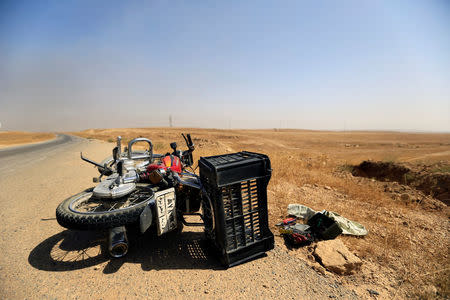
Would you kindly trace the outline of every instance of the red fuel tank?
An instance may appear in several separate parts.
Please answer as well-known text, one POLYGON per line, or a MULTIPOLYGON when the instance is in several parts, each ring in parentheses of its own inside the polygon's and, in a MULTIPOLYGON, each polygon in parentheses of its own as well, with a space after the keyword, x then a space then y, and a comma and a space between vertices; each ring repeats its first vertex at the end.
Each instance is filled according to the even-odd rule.
POLYGON ((147 171, 150 172, 156 169, 162 169, 166 170, 169 169, 178 173, 182 173, 181 161, 177 156, 171 155, 166 155, 156 164, 151 164, 147 167, 147 171))

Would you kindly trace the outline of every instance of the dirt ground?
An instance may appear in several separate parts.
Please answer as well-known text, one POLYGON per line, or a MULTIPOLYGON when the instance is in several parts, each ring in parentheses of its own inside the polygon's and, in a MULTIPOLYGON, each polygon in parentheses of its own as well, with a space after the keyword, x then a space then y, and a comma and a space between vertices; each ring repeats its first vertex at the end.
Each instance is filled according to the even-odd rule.
POLYGON ((112 143, 117 135, 121 135, 125 142, 133 137, 142 136, 151 138, 158 152, 169 152, 169 142, 176 141, 181 148, 185 145, 179 133, 190 132, 197 146, 195 157, 245 150, 268 154, 272 163, 273 175, 268 188, 270 225, 273 232, 277 232, 275 224, 285 217, 288 203, 300 203, 317 210, 324 209, 337 212, 346 217, 364 224, 369 231, 368 237, 360 238, 345 236, 339 237, 350 250, 364 261, 360 271, 348 276, 338 276, 325 270, 311 255, 311 247, 287 250, 281 237, 276 237, 277 249, 288 252, 289 256, 317 271, 327 278, 332 278, 362 298, 373 297, 389 299, 410 297, 425 298, 450 298, 449 223, 450 212, 446 204, 446 194, 434 192, 409 183, 409 172, 406 181, 388 177, 360 176, 354 173, 354 168, 364 161, 382 162, 405 167, 427 178, 448 178, 450 170, 450 134, 436 134, 381 132, 333 132, 290 130, 234 130, 155 128, 90 130, 74 134, 90 139, 98 138, 112 143), (368 293, 368 290, 376 291, 379 295, 368 293))
POLYGON ((36 143, 41 142, 55 138, 55 134, 49 133, 34 133, 30 132, 8 131, 0 131, 0 149, 8 147, 20 145, 25 144, 36 143))
POLYGON ((0 217, 3 221, 0 232, 0 299, 50 299, 155 298, 172 297, 193 299, 202 298, 222 299, 235 298, 366 299, 421 298, 449 298, 449 211, 447 206, 433 195, 407 184, 386 179, 352 175, 355 167, 367 159, 420 168, 414 171, 448 175, 450 156, 450 134, 417 134, 374 132, 325 132, 282 130, 247 131, 154 128, 150 129, 125 129, 91 130, 75 134, 88 139, 60 150, 6 174, 0 174, 0 217), (79 151, 98 162, 110 153, 116 135, 122 135, 125 141, 138 136, 150 137, 158 153, 170 151, 169 143, 174 140, 184 149, 180 132, 191 132, 197 147, 194 156, 195 161, 202 156, 245 150, 267 153, 272 161, 273 174, 268 190, 269 223, 276 237, 276 248, 265 257, 224 271, 213 255, 207 251, 200 228, 186 228, 178 238, 130 235, 131 251, 124 259, 111 260, 102 252, 105 238, 104 234, 69 231, 59 226, 55 219, 55 208, 63 199, 93 185, 92 177, 97 175, 97 170, 79 159, 79 151), (364 238, 339 236, 346 246, 363 261, 362 269, 352 275, 340 276, 327 271, 311 255, 312 246, 288 250, 274 225, 285 216, 288 203, 300 203, 317 210, 327 209, 364 224, 370 233, 364 238))

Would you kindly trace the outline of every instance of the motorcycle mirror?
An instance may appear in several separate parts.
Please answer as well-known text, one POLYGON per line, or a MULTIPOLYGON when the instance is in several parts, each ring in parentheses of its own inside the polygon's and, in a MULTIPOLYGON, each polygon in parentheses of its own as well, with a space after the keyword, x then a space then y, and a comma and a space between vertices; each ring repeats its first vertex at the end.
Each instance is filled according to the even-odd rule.
POLYGON ((190 147, 192 144, 193 146, 192 140, 190 136, 190 134, 184 135, 182 132, 182 135, 185 141, 187 146, 190 147))
POLYGON ((185 135, 182 133, 182 135, 187 145, 189 145, 188 142, 188 141, 185 135))

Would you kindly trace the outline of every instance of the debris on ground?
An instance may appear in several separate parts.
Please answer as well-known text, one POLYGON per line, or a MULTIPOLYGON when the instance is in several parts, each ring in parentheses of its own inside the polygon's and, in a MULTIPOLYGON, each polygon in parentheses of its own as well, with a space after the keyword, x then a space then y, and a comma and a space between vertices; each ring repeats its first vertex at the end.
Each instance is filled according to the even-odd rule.
POLYGON ((306 206, 299 204, 289 204, 288 207, 287 212, 288 210, 288 215, 297 217, 297 218, 309 220, 307 219, 311 218, 315 213, 316 215, 316 211, 306 206))
POLYGON ((303 224, 296 224, 293 218, 288 219, 284 219, 282 223, 277 224, 280 233, 285 240, 286 244, 293 246, 301 246, 311 244, 314 240, 314 236, 309 225, 303 224))
POLYGON ((288 214, 296 218, 290 217, 285 219, 277 225, 281 234, 288 246, 303 246, 311 244, 314 241, 321 241, 310 247, 312 252, 312 258, 318 262, 326 269, 337 274, 351 274, 362 266, 362 261, 352 253, 348 249, 341 240, 334 240, 342 233, 353 235, 362 236, 367 235, 367 231, 364 226, 356 222, 347 219, 334 212, 329 212, 325 210, 321 212, 317 212, 309 207, 299 204, 289 204, 288 209, 288 214), (305 221, 308 224, 295 223, 300 220, 305 221))
MULTIPOLYGON (((334 212, 324 210, 320 213, 330 218, 336 222, 340 229, 342 234, 347 235, 364 236, 368 234, 366 228, 361 224, 355 221, 348 220, 348 219, 335 212, 334 212)), ((288 215, 298 217, 296 218, 304 219, 308 221, 318 214, 318 212, 306 206, 299 204, 288 204, 288 215)))
POLYGON ((322 213, 318 212, 313 215, 307 222, 307 224, 296 223, 297 219, 295 218, 287 218, 275 226, 279 226, 279 231, 285 240, 285 242, 291 246, 301 246, 309 244, 316 240, 323 240, 334 239, 342 233, 342 230, 335 221, 322 213))
POLYGON ((342 230, 342 234, 347 235, 364 236, 368 234, 368 232, 366 228, 361 224, 355 221, 351 221, 335 212, 325 211, 324 214, 334 220, 339 226, 342 230))
POLYGON ((317 213, 309 219, 308 219, 307 223, 311 228, 315 235, 318 239, 325 240, 334 239, 342 233, 342 229, 340 228, 338 223, 337 223, 331 218, 327 216, 323 213, 317 213))
POLYGON ((361 267, 362 263, 361 259, 360 259, 348 250, 341 240, 338 239, 334 240, 329 240, 318 243, 314 248, 313 256, 328 270, 335 273, 340 274, 351 274, 358 270, 361 267))

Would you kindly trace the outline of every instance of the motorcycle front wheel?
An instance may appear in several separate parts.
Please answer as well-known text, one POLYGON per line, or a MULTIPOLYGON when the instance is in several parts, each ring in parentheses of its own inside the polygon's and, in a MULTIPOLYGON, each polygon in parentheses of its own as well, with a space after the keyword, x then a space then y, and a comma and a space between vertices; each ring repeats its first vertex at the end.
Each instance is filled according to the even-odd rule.
POLYGON ((147 187, 138 185, 135 191, 123 197, 115 199, 107 199, 97 198, 93 196, 93 188, 88 189, 78 194, 72 196, 62 202, 56 209, 56 217, 59 224, 64 227, 69 229, 84 230, 94 230, 107 229, 120 226, 125 226, 135 224, 139 221, 140 215, 145 207, 154 196, 154 191, 147 187))

